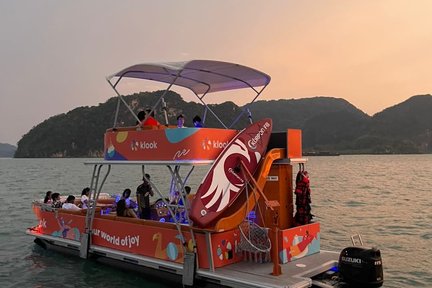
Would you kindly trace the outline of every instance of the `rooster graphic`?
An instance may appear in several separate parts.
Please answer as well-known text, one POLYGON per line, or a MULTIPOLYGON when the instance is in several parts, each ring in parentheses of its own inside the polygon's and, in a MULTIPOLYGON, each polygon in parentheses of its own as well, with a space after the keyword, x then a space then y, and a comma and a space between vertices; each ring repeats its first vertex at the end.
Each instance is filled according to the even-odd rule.
POLYGON ((212 175, 207 175, 212 178, 206 193, 201 198, 204 205, 208 210, 216 212, 222 211, 230 202, 231 199, 236 197, 238 192, 240 191, 243 186, 245 181, 240 169, 240 161, 243 161, 248 167, 256 165, 262 156, 257 152, 253 153, 249 153, 245 143, 240 138, 235 140, 232 144, 220 159, 212 171, 212 175), (254 164, 250 164, 253 160, 254 164), (229 180, 227 184, 226 178, 229 180))

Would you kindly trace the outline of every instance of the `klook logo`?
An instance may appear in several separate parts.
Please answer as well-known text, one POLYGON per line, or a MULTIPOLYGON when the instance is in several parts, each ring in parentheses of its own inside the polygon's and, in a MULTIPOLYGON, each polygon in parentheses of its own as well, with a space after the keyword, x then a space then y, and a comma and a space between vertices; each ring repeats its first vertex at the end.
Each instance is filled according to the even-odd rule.
POLYGON ((134 151, 152 149, 157 149, 157 147, 158 143, 155 141, 148 142, 146 141, 142 141, 132 140, 131 143, 131 150, 134 151))

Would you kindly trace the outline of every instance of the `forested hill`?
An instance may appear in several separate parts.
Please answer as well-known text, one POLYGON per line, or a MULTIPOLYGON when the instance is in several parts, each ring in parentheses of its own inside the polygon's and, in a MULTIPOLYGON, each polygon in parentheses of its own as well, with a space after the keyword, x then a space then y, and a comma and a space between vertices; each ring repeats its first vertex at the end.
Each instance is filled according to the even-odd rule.
MULTIPOLYGON (((432 153, 432 95, 413 96, 404 102, 386 109, 372 117, 364 113, 345 100, 331 97, 320 97, 301 99, 262 101, 255 102, 250 108, 253 119, 272 117, 275 131, 283 131, 287 128, 299 128, 303 130, 303 139, 304 151, 324 151, 355 154, 366 153, 432 153)), ((103 135, 106 129, 113 127, 117 98, 111 98, 106 102, 93 107, 80 107, 66 113, 49 118, 32 129, 19 141, 15 157, 92 157, 101 156, 103 147, 103 135)), ((196 115, 203 115, 204 106, 194 102, 185 102, 176 92, 169 92, 166 97, 169 124, 175 124, 177 115, 185 114, 187 126, 192 126, 191 119, 196 115)), ((129 95, 124 98, 136 113, 141 110, 153 106, 163 91, 157 91, 129 95)), ((230 102, 210 106, 226 123, 230 123, 242 108, 230 102)), ((125 106, 121 105, 118 121, 120 126, 130 126, 135 124, 135 120, 125 106)), ((221 127, 211 114, 207 112, 206 127, 221 127)), ((165 123, 162 112, 158 111, 156 117, 161 123, 165 123)), ((245 116, 236 127, 243 127, 248 123, 245 116)))

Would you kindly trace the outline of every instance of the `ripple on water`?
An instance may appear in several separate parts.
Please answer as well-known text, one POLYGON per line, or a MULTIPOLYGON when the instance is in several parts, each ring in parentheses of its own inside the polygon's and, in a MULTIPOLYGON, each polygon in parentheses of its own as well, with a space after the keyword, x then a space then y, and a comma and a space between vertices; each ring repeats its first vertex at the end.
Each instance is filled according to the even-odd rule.
POLYGON ((424 233, 426 234, 422 234, 421 237, 423 239, 428 240, 432 239, 432 233, 424 233))
POLYGON ((358 201, 350 200, 351 201, 347 201, 346 200, 345 205, 349 207, 354 207, 365 206, 366 204, 366 203, 358 201))

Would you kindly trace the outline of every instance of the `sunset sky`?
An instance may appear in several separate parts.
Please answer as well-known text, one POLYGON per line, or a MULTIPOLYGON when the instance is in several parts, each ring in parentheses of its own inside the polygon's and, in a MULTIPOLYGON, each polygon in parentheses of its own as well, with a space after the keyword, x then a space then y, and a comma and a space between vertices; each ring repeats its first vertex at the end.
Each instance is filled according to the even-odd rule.
POLYGON ((104 78, 127 66, 139 63, 209 59, 233 62, 253 67, 269 74, 273 79, 260 100, 302 98, 318 96, 331 96, 345 99, 366 113, 371 115, 404 101, 414 95, 432 93, 432 0, 345 0, 252 1, 248 0, 230 1, 161 1, 116 0, 30 1, 0 1, 0 142, 16 145, 17 141, 34 126, 52 116, 67 112, 77 107, 98 105, 115 95, 104 78))

